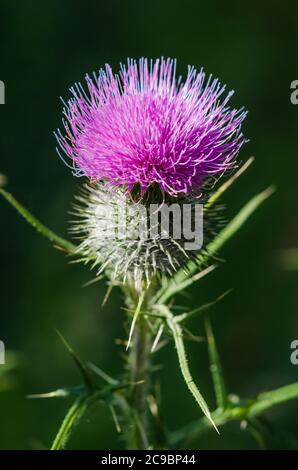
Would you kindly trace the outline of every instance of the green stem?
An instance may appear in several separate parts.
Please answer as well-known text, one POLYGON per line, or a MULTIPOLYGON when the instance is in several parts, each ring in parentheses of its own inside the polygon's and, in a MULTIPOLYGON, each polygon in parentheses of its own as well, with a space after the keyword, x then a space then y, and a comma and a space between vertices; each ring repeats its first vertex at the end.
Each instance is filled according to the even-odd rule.
POLYGON ((130 447, 137 449, 148 449, 149 445, 148 437, 149 433, 149 425, 147 413, 147 398, 149 383, 149 376, 151 340, 151 334, 148 328, 146 321, 143 317, 139 317, 138 321, 134 329, 129 356, 129 361, 132 387, 130 391, 129 402, 131 406, 133 427, 131 435, 131 440, 130 447))

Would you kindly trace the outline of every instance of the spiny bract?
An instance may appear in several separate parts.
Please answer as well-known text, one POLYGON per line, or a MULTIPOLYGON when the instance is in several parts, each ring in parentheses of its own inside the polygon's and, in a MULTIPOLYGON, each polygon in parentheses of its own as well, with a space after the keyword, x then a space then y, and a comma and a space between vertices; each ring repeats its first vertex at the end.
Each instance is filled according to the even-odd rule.
POLYGON ((71 232, 81 241, 77 251, 82 252, 82 258, 92 259, 98 275, 105 270, 113 280, 125 281, 128 274, 139 285, 144 279, 149 283, 152 276, 161 274, 170 275, 182 267, 186 267, 190 260, 196 261, 200 253, 202 257, 204 252, 201 245, 192 249, 187 249, 187 244, 192 243, 197 239, 195 235, 190 236, 190 228, 193 235, 193 220, 196 216, 196 235, 202 234, 202 239, 210 239, 215 223, 219 223, 217 213, 210 210, 207 218, 199 218, 203 207, 201 197, 193 198, 169 198, 165 201, 161 201, 157 196, 161 196, 158 190, 153 194, 141 199, 127 196, 123 188, 113 188, 104 183, 97 183, 86 185, 77 198, 77 202, 74 207, 76 219, 72 224, 71 232), (185 216, 185 206, 188 210, 188 221, 185 216), (190 225, 187 234, 185 228, 186 224, 190 225))

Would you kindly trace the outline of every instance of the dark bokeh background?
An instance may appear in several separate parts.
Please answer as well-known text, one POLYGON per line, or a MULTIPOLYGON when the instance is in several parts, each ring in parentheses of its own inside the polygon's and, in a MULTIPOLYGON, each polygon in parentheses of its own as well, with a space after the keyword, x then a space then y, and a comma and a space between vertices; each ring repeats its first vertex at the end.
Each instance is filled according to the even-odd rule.
MULTIPOLYGON (((249 111, 244 130, 251 142, 240 152, 242 160, 254 154, 257 161, 225 196, 228 215, 232 216, 248 198, 273 183, 279 188, 221 253, 226 262, 192 291, 192 298, 182 301, 193 306, 212 299, 232 286, 233 292, 213 309, 213 321, 229 388, 235 393, 248 396, 298 380, 298 367, 290 364, 290 342, 298 337, 298 273, 283 271, 276 261, 279 250, 298 245, 298 209, 297 204, 298 140, 297 136, 298 108, 290 103, 290 83, 298 77, 297 54, 297 22, 298 4, 294 1, 206 2, 190 0, 142 1, 86 1, 64 0, 13 2, 1 0, 0 59, 0 78, 6 84, 6 104, 0 107, 1 172, 9 176, 8 189, 34 213, 60 234, 66 235, 68 215, 74 193, 80 183, 56 155, 53 131, 61 122, 60 95, 68 97, 68 87, 108 61, 115 69, 128 56, 169 56, 178 58, 179 72, 184 73, 187 65, 203 66, 237 91, 232 103, 236 106, 245 105, 249 111)), ((0 199, 1 293, 0 337, 9 349, 17 351, 20 357, 17 369, 11 376, 11 387, 0 390, 0 449, 41 448, 50 444, 68 404, 64 400, 32 401, 25 399, 25 395, 78 383, 79 375, 55 332, 55 328, 61 330, 82 357, 95 362, 111 374, 121 371, 123 349, 115 344, 115 338, 123 338, 121 300, 117 293, 104 309, 100 307, 105 289, 104 282, 85 288, 80 287, 93 276, 80 265, 69 265, 64 256, 32 230, 4 201, 0 199)), ((200 415, 180 376, 173 348, 169 346, 158 358, 164 367, 159 374, 162 386, 164 416, 173 430, 200 415)), ((97 406, 83 422, 71 442, 71 448, 118 448, 122 446, 107 409, 97 406)), ((235 424, 225 428, 220 438, 212 432, 198 444, 201 448, 250 448, 256 446, 251 438, 235 424)), ((192 369, 210 403, 214 403, 208 369, 205 344, 190 347, 192 369)), ((277 429, 285 429, 298 435, 297 413, 298 401, 274 410, 268 417, 277 429)), ((198 334, 203 333, 203 325, 197 320, 191 328, 198 334)))

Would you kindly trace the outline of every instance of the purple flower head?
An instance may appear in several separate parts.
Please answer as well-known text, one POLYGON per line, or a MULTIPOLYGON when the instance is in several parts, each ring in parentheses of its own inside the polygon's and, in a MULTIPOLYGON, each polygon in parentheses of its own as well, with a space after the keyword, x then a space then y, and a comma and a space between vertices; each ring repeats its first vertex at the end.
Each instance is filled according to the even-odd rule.
POLYGON ((66 154, 72 161, 72 168, 77 176, 83 175, 95 180, 105 180, 115 186, 124 186, 130 190, 137 185, 145 192, 151 184, 157 183, 161 190, 174 196, 190 193, 198 189, 209 176, 219 177, 225 170, 232 168, 235 164, 235 157, 245 140, 240 130, 246 114, 243 110, 231 109, 227 104, 233 92, 225 93, 225 86, 211 76, 206 79, 203 70, 198 71, 190 66, 185 82, 176 77, 176 62, 171 59, 158 59, 152 62, 142 58, 138 61, 128 59, 127 66, 121 64, 120 75, 114 75, 109 64, 92 78, 86 76, 88 92, 79 84, 71 88, 73 97, 69 100, 64 110, 65 120, 65 136, 59 131, 57 135, 58 142, 66 154))

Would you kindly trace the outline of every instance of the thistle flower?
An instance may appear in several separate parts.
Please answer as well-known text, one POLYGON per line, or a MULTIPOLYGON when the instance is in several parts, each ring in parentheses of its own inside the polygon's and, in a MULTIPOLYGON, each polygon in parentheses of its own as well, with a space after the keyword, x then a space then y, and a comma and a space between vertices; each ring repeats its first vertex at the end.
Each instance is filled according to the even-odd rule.
MULTIPOLYGON (((113 277, 125 279, 129 273, 139 285, 144 276, 149 281, 153 274, 161 273, 170 275, 181 267, 185 267, 190 259, 196 260, 203 246, 187 251, 183 248, 188 239, 183 232, 179 238, 173 234, 178 220, 171 221, 166 230, 159 218, 155 223, 156 229, 148 235, 130 236, 141 226, 147 230, 151 204, 175 203, 182 212, 184 205, 190 205, 190 214, 195 214, 206 198, 206 188, 210 180, 215 181, 227 170, 234 167, 236 155, 245 140, 241 132, 241 125, 246 113, 229 107, 228 102, 233 92, 224 95, 225 89, 216 78, 205 79, 205 73, 189 67, 185 82, 176 77, 176 63, 172 59, 151 61, 142 58, 137 62, 129 59, 126 67, 122 64, 119 75, 114 75, 109 65, 92 78, 86 76, 88 93, 80 83, 71 88, 72 97, 64 107, 65 136, 58 130, 57 139, 63 150, 72 162, 71 166, 75 175, 88 177, 92 185, 87 185, 75 208, 78 218, 71 230, 81 238, 80 251, 89 259, 91 254, 95 265, 100 265, 99 273, 104 269, 113 277), (128 228, 128 237, 118 237, 124 225, 128 228), (119 223, 118 213, 124 210, 125 215, 119 223)), ((209 211, 207 220, 201 221, 200 231, 206 240, 212 234, 211 214, 209 211)))
POLYGON ((146 59, 128 60, 127 66, 121 64, 120 75, 114 75, 109 64, 91 79, 87 74, 86 78, 88 94, 80 83, 70 89, 73 96, 64 107, 66 135, 58 131, 57 138, 60 145, 72 162, 74 174, 78 176, 84 175, 95 180, 107 180, 114 186, 124 186, 130 190, 139 184, 143 194, 151 184, 157 183, 162 191, 174 195, 186 194, 198 189, 207 177, 220 175, 235 164, 235 158, 244 141, 240 128, 246 113, 242 110, 231 109, 227 103, 234 92, 229 92, 224 98, 225 88, 217 79, 213 79, 211 74, 207 80, 203 71, 189 67, 185 82, 176 77, 176 62, 171 59, 158 59, 154 62, 146 59))

